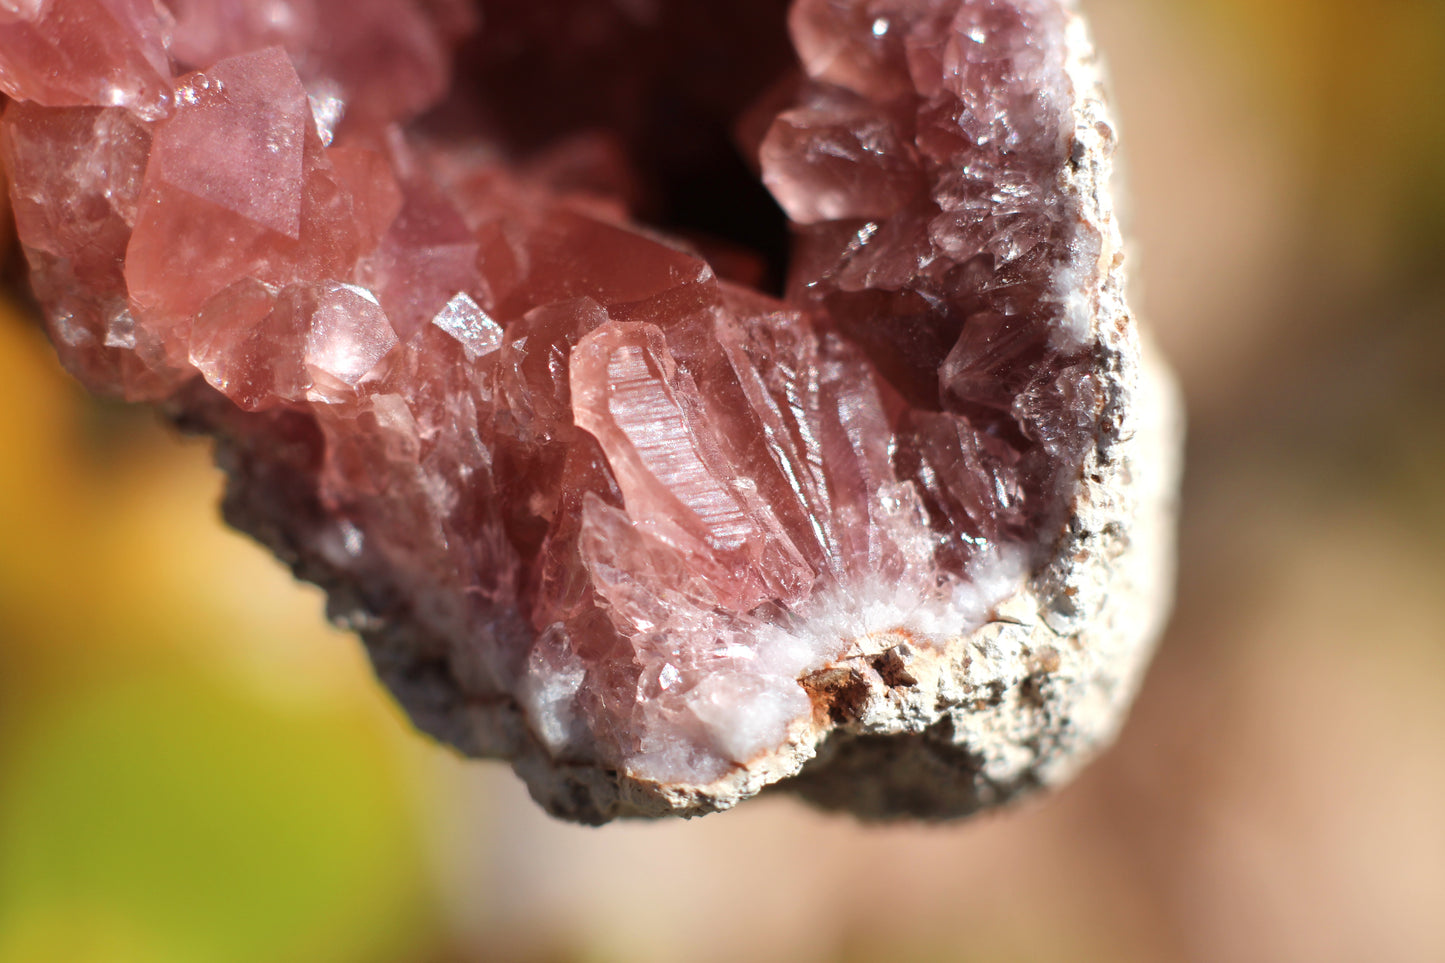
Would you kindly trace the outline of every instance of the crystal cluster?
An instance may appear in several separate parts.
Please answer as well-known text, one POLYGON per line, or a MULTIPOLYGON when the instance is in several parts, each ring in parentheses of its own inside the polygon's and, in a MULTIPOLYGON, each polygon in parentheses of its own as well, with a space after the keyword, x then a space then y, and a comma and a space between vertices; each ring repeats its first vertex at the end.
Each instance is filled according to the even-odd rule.
POLYGON ((1066 11, 1054 0, 796 0, 788 10, 774 2, 468 4, 454 0, 30 0, 0 8, 3 155, 33 285, 63 363, 94 391, 164 404, 183 421, 219 435, 253 489, 252 529, 363 610, 362 627, 410 645, 409 664, 437 666, 468 704, 507 703, 548 757, 661 784, 703 786, 776 753, 817 711, 804 681, 872 633, 909 631, 922 640, 970 632, 1055 549, 1105 405, 1095 374, 1101 243, 1060 174, 1078 163, 1064 50, 1066 11), (640 227, 664 182, 674 198, 713 190, 686 172, 710 171, 713 131, 729 128, 795 231, 782 297, 757 289, 763 262, 721 239, 640 227), (753 22, 794 43, 763 41, 746 57, 753 22))

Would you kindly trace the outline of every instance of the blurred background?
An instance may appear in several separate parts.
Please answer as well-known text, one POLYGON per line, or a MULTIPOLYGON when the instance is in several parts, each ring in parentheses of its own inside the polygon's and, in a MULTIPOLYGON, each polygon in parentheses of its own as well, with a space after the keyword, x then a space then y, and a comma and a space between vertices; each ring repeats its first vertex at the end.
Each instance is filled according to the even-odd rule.
POLYGON ((584 829, 549 821, 502 764, 467 764, 412 732, 370 675, 358 643, 324 625, 321 597, 217 520, 219 481, 203 444, 180 443, 144 412, 96 404, 60 372, 39 331, 7 304, 0 319, 0 963, 426 963, 710 960, 862 961, 1445 961, 1445 405, 1445 3, 1434 0, 1084 0, 1112 69, 1126 156, 1138 306, 1180 372, 1192 413, 1177 613, 1121 742, 1063 793, 959 825, 867 827, 778 798, 697 822, 584 829))

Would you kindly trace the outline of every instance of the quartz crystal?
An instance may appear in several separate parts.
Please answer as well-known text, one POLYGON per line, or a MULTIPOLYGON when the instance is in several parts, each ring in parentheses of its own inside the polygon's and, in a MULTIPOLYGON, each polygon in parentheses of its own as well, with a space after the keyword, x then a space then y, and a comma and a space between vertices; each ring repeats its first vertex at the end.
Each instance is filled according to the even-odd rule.
MULTIPOLYGON (((184 427, 213 434, 229 476, 228 516, 330 592, 333 616, 363 632, 379 671, 421 726, 470 753, 510 756, 549 809, 578 819, 718 809, 796 772, 823 746, 798 787, 865 812, 962 812, 1013 793, 1105 738, 1115 719, 1079 724, 1071 704, 1127 702, 1148 630, 1130 629, 1127 653, 1102 657, 1070 618, 1093 618, 1057 560, 1100 554, 1078 513, 1128 483, 1127 424, 1139 353, 1118 292, 1118 243, 1107 202, 1108 125, 1087 40, 1071 6, 1058 0, 858 0, 480 3, 434 0, 41 0, 0 8, 0 86, 9 97, 0 144, 34 288, 62 362, 94 392, 161 404, 184 427), (923 802, 877 802, 902 769, 858 764, 886 736, 934 742, 950 773, 923 802), (1036 732, 970 748, 957 733, 1029 708, 1036 732), (794 238, 785 276, 766 235, 785 216, 794 238), (1053 644, 1005 630, 1047 621, 1053 644), (856 787, 825 789, 830 760, 856 787), (1054 585, 1048 604, 1007 608, 1054 585)), ((1134 510, 1125 498, 1107 519, 1118 541, 1134 510)))

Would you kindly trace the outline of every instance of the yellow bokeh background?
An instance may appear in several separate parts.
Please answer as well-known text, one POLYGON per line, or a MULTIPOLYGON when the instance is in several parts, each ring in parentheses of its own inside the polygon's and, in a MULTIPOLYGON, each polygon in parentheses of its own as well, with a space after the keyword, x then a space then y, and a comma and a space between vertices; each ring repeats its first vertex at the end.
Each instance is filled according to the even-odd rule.
POLYGON ((693 823, 580 829, 547 820, 500 763, 466 763, 412 731, 372 676, 356 640, 325 625, 322 598, 218 519, 219 479, 203 443, 178 439, 147 412, 92 401, 64 375, 17 293, 0 306, 0 963, 470 963, 474 961, 1309 961, 1445 960, 1445 820, 1445 437, 1445 2, 1389 0, 1365 7, 1336 0, 1084 0, 1111 66, 1122 121, 1139 305, 1180 372, 1192 413, 1177 614, 1122 742, 1063 793, 962 825, 867 827, 775 797, 693 823))
POLYGON ((398 715, 375 689, 357 646, 323 625, 319 593, 292 585, 272 560, 218 524, 214 505, 218 481, 202 445, 177 443, 148 414, 92 403, 59 370, 37 329, 21 322, 12 306, 0 322, 0 452, 0 739, 0 959, 6 962, 340 960, 395 959, 426 926, 428 901, 405 734, 398 715))

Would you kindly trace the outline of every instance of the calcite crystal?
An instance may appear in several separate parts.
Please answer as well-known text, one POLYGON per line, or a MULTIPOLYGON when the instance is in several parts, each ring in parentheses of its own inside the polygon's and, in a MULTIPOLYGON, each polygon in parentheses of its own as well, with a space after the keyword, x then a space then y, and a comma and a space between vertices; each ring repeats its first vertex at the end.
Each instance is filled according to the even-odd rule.
POLYGON ((61 361, 95 392, 160 403, 182 426, 214 435, 229 479, 226 515, 330 593, 332 616, 362 632, 380 674, 420 726, 470 754, 508 757, 551 812, 586 821, 722 809, 774 782, 870 816, 962 814, 1064 776, 1112 734, 1135 686, 1166 599, 1172 396, 1141 350, 1121 293, 1121 253, 1107 183, 1113 138, 1090 45, 1072 5, 1054 0, 858 0, 488 3, 435 0, 31 0, 0 9, 0 85, 9 96, 0 144, 33 283, 61 361), (779 207, 795 237, 783 279, 779 207))

